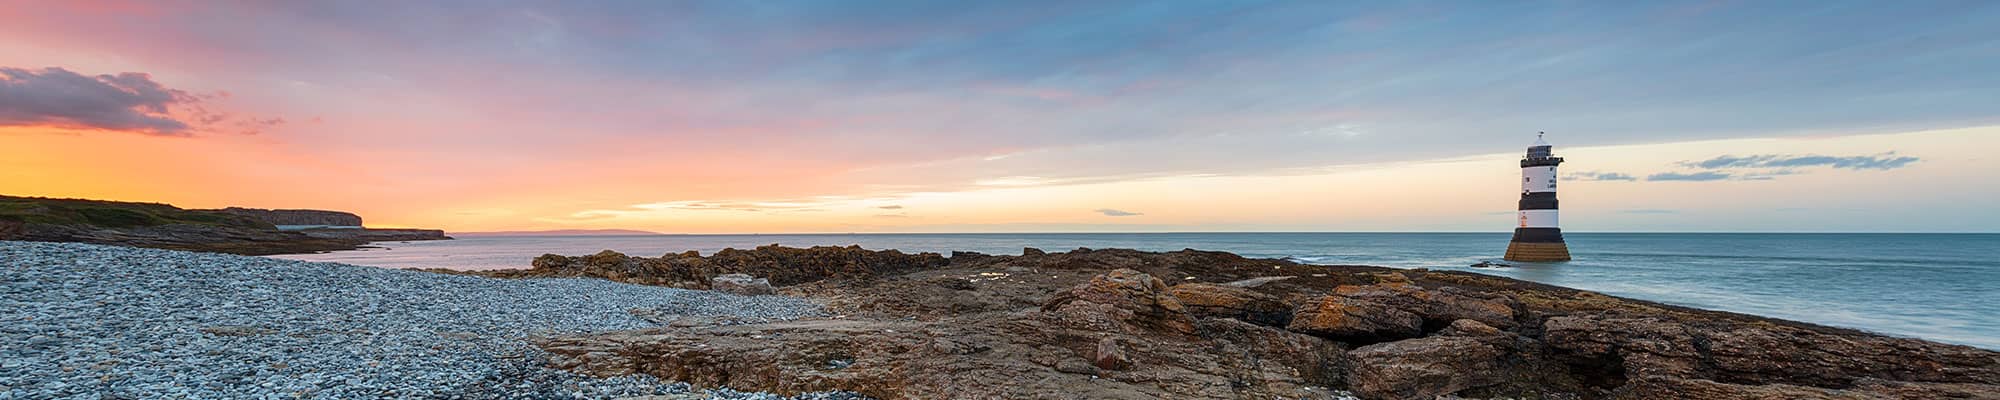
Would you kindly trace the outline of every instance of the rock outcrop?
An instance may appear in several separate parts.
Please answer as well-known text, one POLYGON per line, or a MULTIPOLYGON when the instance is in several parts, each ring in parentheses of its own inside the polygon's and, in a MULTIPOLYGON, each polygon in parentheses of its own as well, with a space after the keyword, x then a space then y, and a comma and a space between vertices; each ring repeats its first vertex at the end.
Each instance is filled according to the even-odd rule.
POLYGON ((1426 399, 1494 385, 1502 380, 1504 354, 1501 349, 1476 338, 1455 336, 1433 336, 1364 346, 1348 352, 1353 368, 1349 382, 1352 391, 1373 398, 1426 399))
POLYGON ((1274 296, 1257 292, 1243 287, 1206 283, 1186 283, 1173 286, 1168 290, 1193 316, 1209 318, 1231 318, 1267 326, 1284 326, 1290 323, 1293 317, 1293 309, 1274 296))
POLYGON ((728 272, 767 273, 789 265, 824 275, 771 278, 781 293, 822 301, 836 317, 760 324, 710 324, 681 319, 653 329, 555 336, 537 339, 555 367, 596 375, 643 373, 705 385, 788 393, 841 389, 886 399, 951 398, 1194 398, 1198 399, 1339 398, 1342 390, 1364 399, 1430 399, 1438 396, 1593 399, 1725 399, 1994 398, 2000 391, 2000 352, 1736 314, 1682 308, 1476 274, 1352 266, 1315 266, 1189 250, 1159 254, 1117 249, 1002 256, 960 254, 944 264, 932 257, 846 248, 767 248, 706 257, 688 254, 646 260, 609 252, 580 257, 544 256, 568 274, 675 285, 728 272))
POLYGON ((740 295, 769 295, 776 294, 775 290, 765 278, 756 278, 746 274, 722 274, 711 279, 711 290, 740 295))
POLYGON ((1315 301, 1299 306, 1287 328, 1292 331, 1323 336, 1340 341, 1373 343, 1415 337, 1421 333, 1421 319, 1415 314, 1372 301, 1338 296, 1323 296, 1315 301))
POLYGON ((1089 281, 1050 298, 1041 308, 1042 313, 1052 316, 1064 325, 1072 328, 1107 332, 1140 333, 1162 332, 1185 335, 1194 333, 1194 321, 1175 297, 1168 293, 1163 281, 1132 269, 1120 269, 1094 277, 1089 281))
POLYGON ((490 271, 484 275, 503 277, 593 277, 629 283, 709 290, 716 276, 726 274, 746 274, 767 279, 771 285, 786 286, 828 279, 865 279, 945 266, 950 261, 936 253, 906 254, 896 250, 868 251, 857 246, 841 247, 823 246, 803 249, 769 245, 750 250, 725 249, 705 257, 693 251, 664 255, 657 258, 635 257, 608 250, 592 255, 574 257, 548 254, 533 259, 531 269, 490 271))
POLYGON ((307 225, 359 227, 364 225, 361 217, 352 213, 337 211, 294 209, 260 209, 236 207, 229 207, 224 209, 214 210, 207 210, 221 213, 251 217, 273 225, 307 225))

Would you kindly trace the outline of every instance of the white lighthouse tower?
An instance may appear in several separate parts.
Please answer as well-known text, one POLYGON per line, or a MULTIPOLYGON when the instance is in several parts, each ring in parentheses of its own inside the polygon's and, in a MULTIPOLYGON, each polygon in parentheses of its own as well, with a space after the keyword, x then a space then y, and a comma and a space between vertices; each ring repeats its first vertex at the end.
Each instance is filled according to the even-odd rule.
POLYGON ((1518 204, 1517 225, 1504 259, 1511 261, 1540 262, 1569 261, 1571 257, 1562 236, 1558 223, 1558 203, 1556 193, 1557 167, 1564 159, 1553 156, 1550 145, 1538 134, 1536 142, 1527 149, 1526 157, 1519 162, 1522 169, 1522 196, 1518 204))

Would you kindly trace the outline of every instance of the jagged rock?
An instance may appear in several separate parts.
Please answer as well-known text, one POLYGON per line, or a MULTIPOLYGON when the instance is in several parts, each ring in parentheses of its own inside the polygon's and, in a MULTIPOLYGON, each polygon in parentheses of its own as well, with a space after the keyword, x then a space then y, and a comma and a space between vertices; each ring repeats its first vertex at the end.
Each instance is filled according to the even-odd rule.
POLYGON ((1947 383, 1975 383, 2000 384, 2000 357, 1989 351, 1910 339, 1883 337, 1842 338, 1786 327, 1740 328, 1720 330, 1699 329, 1695 330, 1706 343, 1706 361, 1714 365, 1717 379, 1727 382, 1765 382, 1840 388, 1867 379, 1947 383))
POLYGON ((1241 372, 1245 381, 1273 382, 1286 382, 1294 385, 1331 387, 1343 379, 1340 365, 1345 363, 1346 348, 1340 343, 1314 336, 1249 323, 1234 319, 1202 319, 1197 324, 1202 337, 1215 343, 1216 352, 1227 354, 1244 354, 1250 357, 1226 359, 1232 361, 1249 361, 1238 364, 1224 365, 1227 369, 1241 372))
POLYGON ((218 210, 211 210, 222 213, 252 217, 274 225, 313 225, 363 227, 362 217, 352 213, 336 211, 293 209, 260 209, 236 207, 229 207, 218 210))
POLYGON ((1606 318, 1598 316, 1565 316, 1549 318, 1543 324, 1543 341, 1552 348, 1563 352, 1572 364, 1591 366, 1599 370, 1621 369, 1626 376, 1691 376, 1699 365, 1699 351, 1694 344, 1695 338, 1684 325, 1656 318, 1606 318))
POLYGON ((1435 336, 1363 346, 1347 353, 1354 367, 1349 378, 1350 388, 1366 399, 1428 399, 1469 389, 1497 384, 1501 380, 1502 350, 1474 338, 1450 336, 1435 336))
POLYGON ((1503 335, 1505 332, 1474 320, 1466 319, 1461 319, 1453 322, 1445 329, 1436 334, 1443 336, 1456 336, 1483 337, 1503 335))
POLYGON ((1620 388, 1606 398, 1624 400, 1676 399, 1731 400, 1848 400, 1881 399, 1881 396, 1830 389, 1780 384, 1760 385, 1727 384, 1703 379, 1684 379, 1656 376, 1637 380, 1620 388))
MULTIPOLYGON (((662 328, 630 331, 576 334, 533 339, 547 353, 550 366, 602 377, 643 373, 698 385, 787 393, 847 389, 878 399, 1039 398, 1144 399, 1169 398, 1208 399, 1268 398, 1332 399, 1335 395, 1324 387, 1304 385, 1289 366, 1235 352, 1207 352, 1210 344, 1189 338, 1116 336, 1116 349, 1103 358, 1127 360, 1116 370, 1091 365, 1103 339, 1077 340, 1073 333, 1031 313, 971 315, 933 323, 900 321, 808 320, 686 329, 662 328), (1088 351, 1078 354, 1063 346, 1081 345, 1088 351), (966 350, 989 345, 991 350, 966 350), (945 338, 955 344, 938 345, 945 338)), ((1225 319, 1254 329, 1270 329, 1225 319)))
POLYGON ((1828 388, 1779 383, 1757 385, 1726 383, 1705 379, 1691 379, 1657 376, 1639 378, 1611 393, 1606 399, 1623 400, 1664 399, 1743 400, 1842 400, 1887 399, 2000 399, 2000 385, 1955 383, 1911 382, 1899 382, 1864 379, 1863 384, 1838 388, 1828 388))
POLYGON ((1428 289, 1409 284, 1402 274, 1387 274, 1396 278, 1383 283, 1372 285, 1348 285, 1335 288, 1334 295, 1368 300, 1387 305, 1416 314, 1422 318, 1427 326, 1437 328, 1460 319, 1469 319, 1502 329, 1516 326, 1515 301, 1501 296, 1487 298, 1475 297, 1450 288, 1428 289))
POLYGON ((1023 249, 1023 256, 1040 256, 1048 254, 1040 249, 1031 247, 1027 247, 1023 249))
POLYGON ((507 278, 548 277, 593 277, 628 283, 710 290, 714 276, 736 273, 762 277, 775 287, 788 286, 825 279, 866 279, 881 275, 897 274, 946 266, 951 262, 937 253, 906 254, 896 250, 870 251, 857 246, 797 248, 769 245, 750 250, 725 249, 706 257, 694 252, 664 255, 658 258, 632 257, 609 250, 592 255, 577 257, 546 255, 536 258, 530 270, 501 270, 475 272, 480 275, 507 278))
POLYGON ((971 262, 988 258, 993 256, 984 253, 969 251, 952 251, 948 258, 954 262, 971 262))
POLYGON ((710 290, 740 295, 769 295, 776 294, 775 290, 765 278, 756 278, 746 274, 722 274, 711 279, 710 290))
MULTIPOLYGON (((1188 250, 1160 253, 1107 249, 1033 255, 977 257, 929 268, 864 264, 828 271, 876 271, 865 275, 841 275, 784 288, 784 292, 825 302, 834 319, 741 323, 670 322, 664 328, 568 335, 538 339, 555 367, 597 376, 642 373, 701 385, 787 393, 845 388, 883 399, 952 398, 1196 398, 1338 398, 1334 389, 1354 390, 1366 399, 1449 397, 1578 399, 1629 398, 1764 398, 1788 396, 1807 398, 1992 398, 2000 379, 2000 353, 1745 315, 1680 308, 1477 274, 1351 266, 1314 266, 1188 250), (1218 316, 1270 298, 1302 312, 1282 329, 1218 316), (1378 323, 1391 334, 1348 336, 1300 333, 1328 318, 1344 324, 1378 323), (1185 284, 1166 289, 1166 282, 1229 282, 1264 281, 1241 292, 1185 284)), ((596 263, 675 266, 670 271, 703 271, 701 286, 716 272, 713 260, 624 258, 605 254, 596 263)))
POLYGON ((1193 316, 1209 318, 1233 318, 1264 325, 1283 326, 1291 321, 1291 308, 1273 296, 1234 286, 1203 283, 1186 283, 1172 286, 1169 291, 1193 316))
POLYGON ((1150 275, 1129 269, 1119 269, 1093 277, 1090 281, 1050 297, 1040 309, 1067 327, 1110 332, 1137 333, 1156 332, 1178 334, 1194 334, 1193 321, 1182 304, 1168 292, 1164 282, 1150 275))
POLYGON ((1296 332, 1312 334, 1349 342, 1376 342, 1414 337, 1421 333, 1421 319, 1416 315, 1372 301, 1338 296, 1322 296, 1317 300, 1301 306, 1294 310, 1292 319, 1287 329, 1296 332))

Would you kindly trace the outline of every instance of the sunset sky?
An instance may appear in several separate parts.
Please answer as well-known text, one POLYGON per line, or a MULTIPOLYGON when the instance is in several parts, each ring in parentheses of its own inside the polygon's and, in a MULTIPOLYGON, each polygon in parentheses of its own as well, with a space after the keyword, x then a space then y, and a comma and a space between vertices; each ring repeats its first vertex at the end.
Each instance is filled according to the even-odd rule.
POLYGON ((501 1, 344 2, 0 1, 0 194, 164 202, 190 208, 235 207, 344 209, 363 215, 371 226, 440 228, 452 231, 624 228, 676 233, 1202 231, 1506 231, 1512 228, 1522 150, 1543 130, 1562 157, 1562 225, 1570 231, 2000 231, 2000 41, 2000 1, 1407 2, 1396 5, 1328 2, 523 2, 501 1))

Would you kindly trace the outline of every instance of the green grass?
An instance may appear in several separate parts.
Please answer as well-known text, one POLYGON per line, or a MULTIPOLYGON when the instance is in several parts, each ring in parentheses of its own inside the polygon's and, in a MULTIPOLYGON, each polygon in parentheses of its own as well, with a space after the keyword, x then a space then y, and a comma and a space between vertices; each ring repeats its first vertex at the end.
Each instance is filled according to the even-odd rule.
POLYGON ((185 224, 263 229, 276 229, 271 225, 253 218, 216 212, 181 209, 167 204, 105 201, 95 200, 0 196, 0 221, 65 225, 81 225, 116 228, 154 226, 172 224, 185 224))

